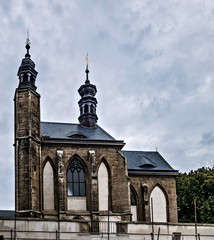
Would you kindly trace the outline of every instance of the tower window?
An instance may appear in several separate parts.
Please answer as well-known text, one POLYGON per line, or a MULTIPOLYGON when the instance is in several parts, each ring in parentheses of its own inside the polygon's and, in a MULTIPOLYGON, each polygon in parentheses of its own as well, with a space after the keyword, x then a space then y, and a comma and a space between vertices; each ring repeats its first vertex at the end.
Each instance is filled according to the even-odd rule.
POLYGON ((67 175, 67 195, 70 196, 85 196, 85 175, 84 168, 80 161, 76 159, 74 159, 70 164, 68 168, 67 175))
POLYGON ((88 106, 87 103, 84 107, 84 113, 88 113, 88 106))
POLYGON ((28 82, 28 77, 26 73, 25 73, 23 77, 23 82, 28 82))

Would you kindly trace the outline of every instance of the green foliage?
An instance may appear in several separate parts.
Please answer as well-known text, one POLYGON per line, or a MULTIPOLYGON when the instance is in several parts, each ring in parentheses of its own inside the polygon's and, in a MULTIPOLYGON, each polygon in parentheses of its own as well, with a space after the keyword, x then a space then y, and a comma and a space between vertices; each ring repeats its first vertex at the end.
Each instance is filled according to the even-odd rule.
POLYGON ((202 223, 214 223, 214 167, 212 168, 201 168, 197 170, 186 173, 180 173, 177 178, 177 190, 178 212, 178 217, 180 222, 195 222, 194 211, 194 199, 196 199, 197 211, 197 222, 202 223))

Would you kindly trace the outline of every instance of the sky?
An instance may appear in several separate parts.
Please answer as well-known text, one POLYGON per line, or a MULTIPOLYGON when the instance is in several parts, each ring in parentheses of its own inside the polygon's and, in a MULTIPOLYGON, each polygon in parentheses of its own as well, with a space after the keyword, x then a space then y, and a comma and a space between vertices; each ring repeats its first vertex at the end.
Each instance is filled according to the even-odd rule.
POLYGON ((77 90, 85 82, 86 53, 89 57, 89 80, 97 86, 97 105, 98 124, 116 139, 125 141, 124 150, 155 151, 157 147, 159 152, 173 168, 185 173, 201 167, 213 167, 214 161, 214 0, 167 0, 163 1, 137 0, 9 0, 0 0, 0 6, 0 120, 0 209, 14 209, 14 110, 13 101, 15 90, 18 85, 17 71, 26 52, 25 45, 27 28, 29 31, 31 46, 30 52, 31 58, 35 63, 38 74, 36 82, 37 92, 41 94, 41 121, 72 122, 77 123, 79 114, 78 101, 80 97, 77 90))

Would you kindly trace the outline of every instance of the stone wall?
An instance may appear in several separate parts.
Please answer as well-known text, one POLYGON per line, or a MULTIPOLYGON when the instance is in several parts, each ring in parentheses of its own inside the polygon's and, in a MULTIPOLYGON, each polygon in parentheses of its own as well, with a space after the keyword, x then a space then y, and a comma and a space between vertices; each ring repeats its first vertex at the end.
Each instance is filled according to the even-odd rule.
MULTIPOLYGON (((81 161, 85 168, 86 188, 86 212, 82 211, 82 217, 92 214, 99 215, 98 186, 98 169, 102 162, 104 163, 107 168, 109 176, 109 206, 110 214, 117 215, 123 213, 122 220, 128 220, 130 216, 128 181, 127 173, 125 165, 125 160, 119 152, 121 147, 106 144, 92 144, 70 143, 66 144, 54 143, 47 143, 42 142, 41 177, 41 190, 43 182, 42 175, 43 169, 47 161, 49 161, 53 167, 54 179, 58 179, 55 183, 55 188, 59 195, 55 195, 56 210, 60 209, 63 218, 70 216, 70 219, 76 215, 81 215, 80 212, 75 214, 76 213, 68 210, 67 188, 66 181, 67 169, 70 163, 75 157, 80 161, 81 161), (56 171, 59 167, 59 161, 61 161, 63 165, 62 170, 62 174, 56 171), (59 159, 59 151, 62 155, 62 160, 59 159)), ((99 213, 103 215, 107 215, 107 211, 99 213)))
POLYGON ((21 215, 30 216, 34 216, 39 215, 41 206, 40 201, 40 191, 39 187, 40 177, 40 95, 37 93, 29 89, 17 89, 15 95, 14 101, 15 105, 15 182, 16 190, 15 194, 16 198, 16 208, 17 212, 21 215))
POLYGON ((176 183, 175 176, 156 174, 130 174, 130 183, 133 188, 137 196, 137 209, 138 221, 146 221, 150 222, 151 220, 150 207, 149 200, 150 202, 150 196, 152 191, 155 186, 159 186, 163 191, 166 197, 167 205, 167 222, 177 222, 178 220, 177 215, 177 211, 176 188, 176 183))

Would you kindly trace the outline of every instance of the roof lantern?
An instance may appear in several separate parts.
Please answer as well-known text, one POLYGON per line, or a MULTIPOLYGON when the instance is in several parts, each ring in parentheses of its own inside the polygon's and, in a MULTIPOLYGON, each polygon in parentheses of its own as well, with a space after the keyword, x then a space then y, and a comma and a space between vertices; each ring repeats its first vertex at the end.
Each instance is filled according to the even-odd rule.
POLYGON ((95 97, 95 96, 97 92, 96 86, 90 83, 89 76, 88 59, 88 55, 87 53, 86 62, 87 62, 86 69, 86 77, 85 84, 82 85, 78 90, 79 93, 81 97, 80 101, 78 102, 80 110, 80 114, 79 118, 78 118, 81 125, 85 127, 94 128, 96 125, 98 118, 96 112, 97 100, 95 97))
POLYGON ((19 84, 18 88, 29 88, 35 91, 36 91, 36 87, 35 83, 38 72, 35 69, 35 63, 31 60, 31 56, 29 52, 30 48, 30 44, 29 33, 27 30, 27 34, 26 45, 25 47, 27 51, 25 55, 25 57, 22 61, 18 71, 17 75, 19 78, 19 84))

